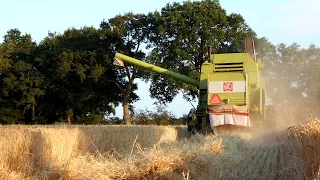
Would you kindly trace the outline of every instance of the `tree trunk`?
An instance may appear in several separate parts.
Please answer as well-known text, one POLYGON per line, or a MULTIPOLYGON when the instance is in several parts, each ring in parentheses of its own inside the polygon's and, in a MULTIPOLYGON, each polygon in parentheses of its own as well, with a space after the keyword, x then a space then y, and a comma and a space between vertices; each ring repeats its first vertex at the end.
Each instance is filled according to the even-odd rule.
POLYGON ((69 114, 67 118, 68 125, 71 125, 71 118, 69 114))
POLYGON ((35 119, 35 104, 33 102, 32 107, 32 117, 31 118, 33 122, 35 119))
POLYGON ((123 101, 123 116, 124 124, 126 125, 130 125, 131 123, 131 119, 129 111, 129 100, 131 92, 131 90, 135 76, 136 72, 134 68, 133 69, 132 76, 130 76, 130 71, 128 67, 126 66, 125 65, 126 69, 127 76, 129 80, 129 81, 127 85, 126 86, 125 91, 124 88, 120 85, 121 84, 117 82, 119 81, 114 80, 110 80, 110 82, 114 82, 119 89, 122 93, 123 101))
POLYGON ((128 96, 125 96, 123 99, 123 111, 124 115, 123 113, 123 118, 125 125, 129 125, 131 124, 131 120, 129 112, 128 96))

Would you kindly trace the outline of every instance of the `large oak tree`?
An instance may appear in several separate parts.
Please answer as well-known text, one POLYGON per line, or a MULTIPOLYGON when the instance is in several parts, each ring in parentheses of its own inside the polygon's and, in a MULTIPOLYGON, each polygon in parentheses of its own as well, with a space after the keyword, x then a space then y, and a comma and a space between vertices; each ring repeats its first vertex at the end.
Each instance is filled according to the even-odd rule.
MULTIPOLYGON (((154 12, 155 24, 149 28, 152 30, 151 42, 152 52, 148 59, 152 63, 188 76, 195 79, 199 79, 201 65, 205 60, 208 47, 212 47, 214 53, 225 52, 241 52, 245 48, 243 47, 245 36, 256 36, 246 23, 242 16, 238 14, 233 14, 227 15, 226 11, 221 6, 217 0, 206 0, 204 1, 187 1, 181 4, 179 3, 168 4, 158 12, 154 12)), ((160 102, 171 102, 178 93, 180 89, 183 89, 185 94, 194 99, 197 95, 197 88, 184 85, 179 82, 169 78, 164 78, 157 74, 153 74, 151 78, 151 86, 150 88, 151 96, 160 100, 160 102)))
POLYGON ((42 65, 42 69, 46 75, 49 83, 46 98, 44 102, 48 101, 52 103, 46 107, 55 109, 55 114, 66 117, 70 123, 72 116, 75 123, 89 123, 83 121, 88 117, 98 116, 101 120, 106 113, 114 113, 114 108, 121 101, 120 94, 116 91, 116 87, 107 80, 115 74, 112 66, 112 46, 105 47, 101 46, 102 32, 92 27, 85 27, 80 29, 71 28, 67 30, 62 34, 51 34, 40 44, 39 48, 40 54, 38 58, 42 65))
MULTIPOLYGON (((150 33, 150 26, 153 22, 153 19, 151 15, 127 13, 123 15, 118 15, 112 18, 107 21, 103 21, 100 26, 103 33, 105 33, 102 43, 103 47, 112 46, 114 49, 114 53, 119 52, 138 59, 145 59, 145 54, 142 50, 142 46, 146 45, 149 39, 150 33)), ((118 68, 114 67, 116 70, 113 77, 109 77, 108 81, 114 83, 113 86, 117 87, 121 93, 122 97, 123 115, 123 119, 125 124, 131 124, 130 108, 132 112, 132 106, 129 105, 133 103, 132 99, 133 100, 137 100, 137 96, 132 92, 137 89, 137 84, 133 83, 136 78, 146 79, 146 74, 138 68, 130 64, 125 63, 125 68, 118 68)))

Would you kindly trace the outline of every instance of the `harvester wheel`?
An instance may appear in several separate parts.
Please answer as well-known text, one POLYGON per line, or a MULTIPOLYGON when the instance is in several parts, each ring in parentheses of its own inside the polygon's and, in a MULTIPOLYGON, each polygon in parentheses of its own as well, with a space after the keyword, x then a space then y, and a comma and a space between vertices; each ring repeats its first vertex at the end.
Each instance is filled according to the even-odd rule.
POLYGON ((207 120, 205 124, 205 127, 203 127, 202 121, 202 117, 197 117, 197 120, 191 120, 191 118, 188 122, 188 131, 190 136, 192 136, 196 134, 197 133, 205 135, 211 134, 213 133, 213 129, 212 131, 210 124, 209 117, 207 117, 207 120))

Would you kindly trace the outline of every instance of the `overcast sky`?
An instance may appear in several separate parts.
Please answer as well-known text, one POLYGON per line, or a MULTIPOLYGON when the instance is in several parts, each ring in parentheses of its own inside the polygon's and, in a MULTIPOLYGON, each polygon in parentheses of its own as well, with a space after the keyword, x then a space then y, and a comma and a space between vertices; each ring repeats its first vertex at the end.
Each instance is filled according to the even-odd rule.
MULTIPOLYGON (((0 36, 5 35, 7 30, 14 28, 18 28, 23 33, 28 33, 32 35, 33 39, 39 42, 50 32, 56 32, 61 33, 68 28, 73 27, 79 28, 85 26, 93 26, 98 27, 101 21, 126 12, 145 13, 156 10, 161 10, 167 3, 178 2, 182 2, 182 0, 173 1, 167 0, 119 0, 115 1, 95 0, 85 1, 81 0, 0 0, 0 36)), ((229 13, 238 13, 242 15, 250 26, 258 35, 258 37, 266 37, 274 44, 284 43, 289 45, 295 42, 299 44, 303 47, 307 47, 312 43, 320 48, 320 12, 318 8, 320 5, 320 1, 316 0, 256 0, 244 0, 240 1, 230 0, 221 0, 220 2, 223 8, 229 13)), ((136 108, 144 109, 146 106, 151 111, 154 106, 151 104, 156 100, 149 99, 148 85, 138 80, 139 84, 138 94, 142 100, 134 104, 136 108)), ((192 106, 179 95, 171 104, 168 104, 168 109, 178 116, 188 113, 192 106)), ((120 106, 117 110, 117 116, 122 116, 122 109, 120 106)))

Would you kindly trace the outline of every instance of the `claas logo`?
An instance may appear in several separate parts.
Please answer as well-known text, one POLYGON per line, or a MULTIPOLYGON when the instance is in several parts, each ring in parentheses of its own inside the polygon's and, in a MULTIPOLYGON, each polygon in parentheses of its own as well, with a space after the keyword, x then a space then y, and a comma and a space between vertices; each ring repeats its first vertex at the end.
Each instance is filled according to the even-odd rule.
POLYGON ((228 92, 233 91, 233 83, 231 82, 224 82, 223 85, 223 90, 224 92, 228 92))

